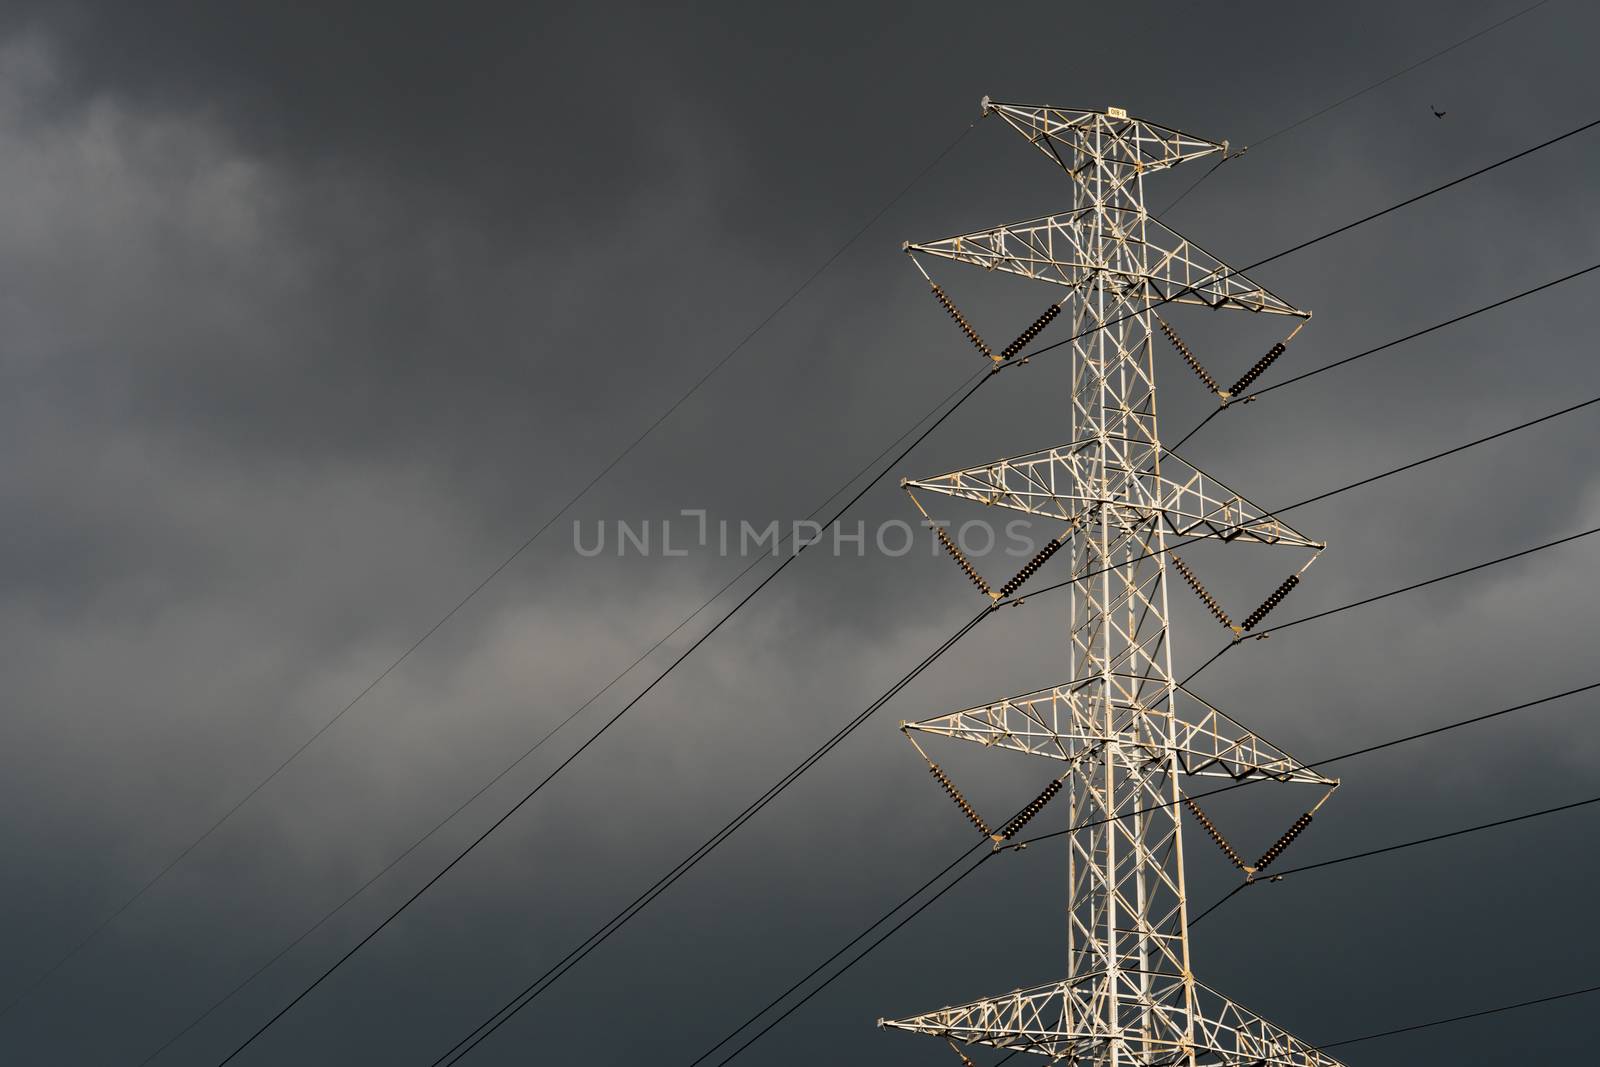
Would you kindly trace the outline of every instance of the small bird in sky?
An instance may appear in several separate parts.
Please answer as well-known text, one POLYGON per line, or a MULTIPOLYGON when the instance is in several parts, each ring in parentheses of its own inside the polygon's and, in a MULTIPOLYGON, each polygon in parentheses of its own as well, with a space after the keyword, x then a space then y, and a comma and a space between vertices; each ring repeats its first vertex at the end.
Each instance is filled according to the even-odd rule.
POLYGON ((1439 110, 1434 106, 1430 104, 1430 109, 1436 118, 1442 119, 1447 113, 1447 112, 1439 110))

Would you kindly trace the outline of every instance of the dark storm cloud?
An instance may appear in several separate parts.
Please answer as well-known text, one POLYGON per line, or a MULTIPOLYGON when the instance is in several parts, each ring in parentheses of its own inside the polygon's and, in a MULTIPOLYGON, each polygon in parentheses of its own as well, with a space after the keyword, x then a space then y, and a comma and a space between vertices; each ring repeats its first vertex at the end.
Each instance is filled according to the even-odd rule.
MULTIPOLYGON (((1245 144, 1507 12, 1497 7, 1250 7, 1207 18, 1162 7, 713 9, 26 3, 7 7, 0 56, 0 286, 4 327, 6 713, 0 723, 8 962, 0 989, 19 990, 274 767, 751 328, 974 116, 978 96, 1104 107, 1245 144)), ((270 1034, 247 1062, 426 1062, 650 882, 954 629, 974 607, 949 564, 919 551, 903 560, 806 557, 483 850, 270 1034)), ((561 526, 150 895, 0 1025, 0 1046, 19 1062, 134 1063, 410 843, 738 570, 738 559, 577 559, 561 526)), ((1042 596, 977 631, 771 809, 475 1055, 475 1061, 689 1059, 954 854, 961 829, 891 725, 1057 682, 1065 602, 1042 596)), ((1044 212, 1067 202, 1061 178, 1007 132, 985 124, 574 512, 585 520, 661 518, 687 506, 760 522, 801 517, 973 368, 897 245, 1044 212)), ((1197 973, 1268 1017, 1322 1040, 1578 984, 1582 946, 1512 940, 1528 912, 1574 913, 1589 869, 1530 886, 1506 858, 1556 845, 1569 822, 1250 891, 1196 933, 1197 973)), ((1204 676, 1203 695, 1300 756, 1314 757, 1586 682, 1593 547, 1582 543, 1242 648, 1204 676)), ((1242 264, 1595 116, 1588 11, 1560 1, 1228 164, 1183 202, 1171 221, 1228 260, 1242 264)), ((1257 500, 1281 504, 1594 394, 1586 279, 1226 414, 1184 452, 1257 500)), ((1284 362, 1313 367, 1589 263, 1600 244, 1585 202, 1597 144, 1582 138, 1262 270, 1271 287, 1318 313, 1284 362)), ((1578 415, 1297 513, 1295 522, 1334 546, 1283 611, 1308 613, 1595 524, 1592 415, 1578 415)), ((753 1052, 773 1062, 922 1062, 939 1048, 870 1029, 871 1019, 1052 978, 1060 969, 1061 853, 1040 848, 976 875, 753 1052)), ((1589 794, 1594 737, 1576 703, 1341 768, 1347 783, 1300 847, 1326 856, 1589 794)), ((572 748, 588 719, 498 786, 453 827, 158 1063, 213 1063, 572 748)), ((987 389, 894 474, 925 474, 1057 442, 1067 364, 1044 359, 987 389)), ((1425 1055, 1575 1052, 1573 1013, 1550 1012, 1536 1049, 1513 1027, 1444 1034, 1425 1055)), ((1040 293, 946 272, 966 311, 992 332, 1038 314, 1040 293)), ((1256 323, 1176 319, 1218 367, 1244 368, 1265 346, 1256 323)), ((1279 797, 1225 808, 1243 836, 1270 839, 1298 809, 1279 797)), ((1280 558, 1216 554, 1213 574, 1242 592, 1276 583, 1280 558)), ((1177 605, 1179 663, 1199 663, 1220 638, 1197 603, 1177 605)), ((1174 371, 1161 381, 1168 433, 1205 414, 1199 391, 1174 371)), ((1004 809, 1038 787, 973 763, 973 793, 1004 809)), ((1227 888, 1212 856, 1190 850, 1195 900, 1227 888)), ((1351 1063, 1398 1063, 1425 1053, 1403 1043, 1352 1049, 1351 1063)), ((852 515, 910 517, 887 485, 852 515)), ((1156 205, 1194 178, 1152 178, 1156 205)), ((609 714, 648 674, 598 702, 609 714)))

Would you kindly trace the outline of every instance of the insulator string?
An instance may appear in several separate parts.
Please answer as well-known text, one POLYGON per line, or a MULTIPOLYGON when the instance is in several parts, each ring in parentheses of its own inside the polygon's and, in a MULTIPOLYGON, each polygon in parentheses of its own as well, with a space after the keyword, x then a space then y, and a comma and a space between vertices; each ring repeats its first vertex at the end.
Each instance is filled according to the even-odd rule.
POLYGON ((997 840, 1009 840, 1019 832, 1053 799, 1063 786, 1063 781, 1058 778, 1049 783, 1039 795, 1007 823, 996 837, 997 840))
POLYGON ((1252 869, 1245 864, 1242 858, 1220 832, 1206 814, 1195 801, 1187 796, 1183 796, 1183 801, 1196 819, 1228 859, 1240 870, 1250 874, 1252 869))
POLYGON ((997 595, 997 599, 1006 599, 1014 593, 1067 542, 1063 539, 1055 539, 1050 542, 1020 569, 1001 589, 997 595))
POLYGON ((928 760, 929 768, 946 793, 984 837, 993 837, 992 832, 980 815, 974 810, 964 796, 936 762, 928 760))
POLYGON ((1254 870, 1258 872, 1265 869, 1269 865, 1300 835, 1313 820, 1313 813, 1307 812, 1300 816, 1282 836, 1270 847, 1263 853, 1254 866, 1254 870))
POLYGON ((1299 574, 1292 574, 1277 587, 1243 622, 1241 627, 1245 631, 1250 631, 1294 589, 1299 583, 1299 574))
POLYGON ((1233 624, 1230 617, 1217 601, 1203 586, 1186 563, 1174 553, 1169 554, 1175 567, 1188 585, 1208 608, 1213 616, 1226 627, 1233 630, 1233 624))
MULTIPOLYGON (((943 527, 935 524, 933 528, 939 540, 951 557, 979 590, 992 599, 998 599, 986 581, 970 563, 953 540, 948 535, 943 527)), ((1002 598, 1010 593, 1001 593, 1002 598)))
POLYGON ((1224 396, 1231 398, 1237 396, 1245 390, 1281 356, 1286 350, 1286 342, 1279 341, 1247 371, 1240 378, 1224 396))
POLYGON ((933 294, 952 319, 978 350, 987 358, 995 359, 993 352, 982 339, 937 283, 930 282, 933 294))
POLYGON ((1159 315, 1154 315, 1159 328, 1168 339, 1184 361, 1213 394, 1219 394, 1220 390, 1216 381, 1194 356, 1186 344, 1170 325, 1159 315))
POLYGON ((1061 312, 1062 304, 1054 303, 1001 352, 998 361, 1003 362, 1010 359, 1017 354, 1053 321, 1061 312))

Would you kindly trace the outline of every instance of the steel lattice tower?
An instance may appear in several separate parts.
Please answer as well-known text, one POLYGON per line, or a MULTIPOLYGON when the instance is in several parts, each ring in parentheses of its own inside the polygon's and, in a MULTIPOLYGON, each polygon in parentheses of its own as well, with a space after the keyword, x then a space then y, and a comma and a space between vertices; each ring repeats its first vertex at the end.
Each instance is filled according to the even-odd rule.
POLYGON ((924 757, 917 736, 936 735, 1055 760, 1058 775, 1031 806, 993 832, 931 758, 932 772, 980 830, 1001 847, 1059 791, 1070 798, 1067 963, 1064 980, 879 1025, 943 1037, 968 1064, 963 1045, 1041 1053, 1055 1063, 1127 1065, 1335 1065, 1335 1061, 1196 981, 1190 966, 1181 809, 1186 807, 1248 879, 1270 863, 1310 821, 1310 810, 1256 863, 1247 865, 1182 788, 1183 776, 1307 783, 1329 795, 1337 782, 1299 763, 1175 683, 1168 627, 1168 574, 1175 569, 1240 641, 1287 593, 1322 547, 1163 448, 1156 423, 1154 329, 1158 328, 1224 405, 1238 399, 1294 335, 1292 331, 1230 389, 1222 391, 1156 309, 1167 304, 1199 304, 1288 317, 1295 331, 1310 317, 1147 215, 1142 182, 1149 174, 1227 147, 1133 118, 1116 108, 1101 112, 985 102, 984 112, 998 115, 1066 173, 1074 190, 1073 208, 1062 214, 907 247, 914 258, 939 257, 1066 287, 1065 296, 1001 353, 991 351, 936 283, 933 292, 964 332, 998 366, 1013 358, 1063 309, 1072 329, 1071 441, 1048 451, 904 483, 909 491, 943 494, 1065 523, 1065 530, 1003 588, 993 590, 940 529, 940 539, 978 587, 995 602, 1011 596, 1054 551, 1070 543, 1073 577, 1068 680, 1057 687, 902 726, 924 757), (1237 626, 1172 548, 1202 538, 1296 549, 1309 558, 1261 605, 1237 626))

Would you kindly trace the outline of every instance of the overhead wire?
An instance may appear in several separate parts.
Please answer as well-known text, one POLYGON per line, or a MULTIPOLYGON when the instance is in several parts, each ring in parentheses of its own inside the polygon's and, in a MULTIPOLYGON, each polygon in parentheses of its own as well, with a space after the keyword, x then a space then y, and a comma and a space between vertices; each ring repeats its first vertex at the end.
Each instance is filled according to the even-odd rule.
MULTIPOLYGON (((1290 510, 1369 484, 1380 479, 1413 469, 1421 464, 1443 458, 1460 452, 1467 448, 1503 437, 1511 433, 1537 425, 1559 415, 1578 410, 1600 402, 1600 396, 1590 400, 1564 408, 1556 412, 1530 420, 1518 425, 1474 440, 1463 445, 1444 450, 1418 461, 1415 461, 1392 468, 1381 474, 1350 483, 1335 490, 1319 494, 1283 508, 1274 509, 1273 514, 1281 514, 1290 510)), ((1431 736, 1462 725, 1468 725, 1480 722, 1506 714, 1517 711, 1566 696, 1600 687, 1600 681, 1591 685, 1582 687, 1526 704, 1476 717, 1455 724, 1426 731, 1411 735, 1392 741, 1373 746, 1327 760, 1321 760, 1307 765, 1313 767, 1319 767, 1329 763, 1378 750, 1409 741, 1431 736)), ((1401 592, 1431 584, 1492 565, 1497 562, 1503 562, 1515 558, 1580 537, 1587 536, 1595 531, 1588 531, 1581 534, 1517 553, 1502 559, 1483 564, 1479 564, 1453 574, 1430 579, 1422 583, 1365 600, 1361 604, 1369 603, 1401 592)), ((1068 830, 1059 831, 1037 836, 1012 847, 1025 847, 1029 844, 1058 837, 1084 827, 1074 827, 1068 830)), ((1036 596, 1042 593, 1074 584, 1083 578, 1089 577, 1098 572, 1092 572, 1079 578, 1041 588, 1030 595, 1036 596)), ((1222 655, 1220 651, 1196 670, 1189 675, 1185 682, 1191 680, 1222 655)), ((903 907, 905 901, 893 909, 882 919, 868 928, 868 932, 884 921, 896 911, 903 907)), ((1234 786, 1219 790, 1214 790, 1197 794, 1201 798, 1238 787, 1234 786)), ((751 1023, 747 1022, 737 1029, 720 1043, 719 1047, 751 1023)), ((951 866, 965 858, 978 846, 975 845, 952 862, 951 866)), ((788 996, 797 987, 792 987, 779 996, 779 1001, 788 996)), ((1348 605, 1323 614, 1329 614, 1360 605, 1348 605)), ((1129 815, 1159 810, 1159 808, 1142 809, 1138 812, 1130 812, 1129 815)), ((774 1005, 769 1005, 757 1014, 756 1018, 770 1010, 774 1005)), ((804 978, 797 986, 805 982, 817 972, 813 971, 804 978)), ((820 966, 825 966, 845 950, 842 950, 820 966)), ((710 1055, 709 1053, 693 1062, 697 1065, 710 1055)), ((1095 825, 1098 823, 1088 823, 1083 826, 1095 825)), ((858 941, 865 933, 854 940, 858 941)), ((715 1052, 715 1047, 710 1051, 715 1052)), ((923 890, 919 889, 918 894, 923 890)))
MULTIPOLYGON (((143 1067, 193 1030, 212 1014, 319 929, 462 813, 489 790, 532 756, 559 731, 608 692, 765 560, 758 555, 679 623, 660 637, 624 669, 565 716, 423 834, 414 840, 313 923, 233 986, 203 1011, 148 1054, 136 1067, 143 1067)), ((906 430, 808 514, 807 519, 814 518, 931 417, 973 382, 975 374, 948 394, 921 420, 906 430)), ((793 530, 780 536, 774 550, 776 555, 793 530)))
MULTIPOLYGON (((1320 110, 1277 130, 1255 142, 1258 145, 1309 121, 1320 115, 1325 113, 1383 85, 1418 67, 1439 57, 1467 43, 1480 37, 1489 32, 1544 5, 1549 0, 1538 0, 1540 1, 1511 15, 1448 46, 1433 53, 1424 59, 1390 75, 1385 78, 1373 83, 1354 93, 1348 95, 1320 110)), ((1262 393, 1274 388, 1307 378, 1313 375, 1361 358, 1371 355, 1400 343, 1455 323, 1472 316, 1503 305, 1517 299, 1543 290, 1561 282, 1566 281, 1595 269, 1600 268, 1600 263, 1596 265, 1570 274, 1556 280, 1523 292, 1516 295, 1477 309, 1473 311, 1427 328, 1373 349, 1370 349, 1366 351, 1306 373, 1284 382, 1257 391, 1250 396, 1251 400, 1262 393)), ((1224 155, 1209 169, 1205 172, 1193 183, 1184 190, 1179 196, 1169 203, 1165 210, 1169 211, 1188 195, 1202 182, 1211 176, 1220 165, 1232 157, 1228 155, 1224 155)), ((811 972, 783 994, 780 995, 780 1000, 813 976, 822 968, 855 943, 854 939, 833 956, 826 960, 815 970, 811 972)), ((694 1061, 692 1067, 702 1062, 735 1035, 745 1027, 741 1026, 716 1046, 694 1061)), ((1208 422, 1211 416, 1208 415, 1206 419, 1188 433, 1179 443, 1180 445, 1190 437, 1208 422)), ((1417 735, 1413 735, 1412 740, 1417 737, 1430 736, 1434 731, 1430 731, 1417 735)), ((1560 414, 1565 413, 1565 410, 1576 410, 1577 407, 1585 406, 1587 405, 1577 405, 1570 409, 1565 409, 1562 411, 1554 414, 1560 414)), ((1376 748, 1387 747, 1386 745, 1381 745, 1362 751, 1374 751, 1376 748)), ((965 853, 954 862, 958 862, 971 852, 970 848, 967 853, 965 853)), ((891 910, 890 915, 904 905, 904 901, 902 904, 891 910)), ((756 1019, 772 1006, 770 1004, 768 1008, 757 1014, 756 1019)), ((1506 713, 1504 712, 1499 712, 1490 714, 1494 715, 1506 713)), ((947 866, 943 871, 947 871, 951 868, 947 866)), ((912 898, 907 899, 913 899, 918 894, 913 894, 912 898)), ((1447 729, 1451 727, 1439 728, 1442 729, 1447 729)), ((873 927, 868 927, 869 932, 873 927)), ((857 940, 863 935, 858 935, 857 940)), ((1471 721, 1482 721, 1480 720, 1468 720, 1471 721)), ((975 844, 973 848, 979 847, 975 844)), ((945 872, 941 871, 941 876, 945 872)), ((1547 417, 1556 417, 1553 415, 1547 417)), ((1212 415, 1216 414, 1215 410, 1212 415)), ((916 892, 920 893, 921 889, 916 892)), ((954 866, 953 862, 950 866, 954 866)))
POLYGON ((1586 275, 1600 268, 1599 262, 1511 295, 1481 306, 1373 347, 1319 366, 1249 393, 1245 397, 1231 398, 1228 403, 1215 408, 1171 447, 1174 450, 1181 448, 1216 416, 1222 412, 1253 402, 1267 393, 1377 354, 1402 344, 1586 275))
MULTIPOLYGON (((509 809, 495 820, 412 894, 222 1060, 218 1067, 231 1061, 359 951, 499 828, 601 737, 758 594, 804 553, 809 543, 799 546, 761 579, 753 588, 641 690, 618 710, 509 809)), ((894 459, 843 505, 825 525, 834 523, 881 480, 885 473, 906 456, 987 382, 993 379, 1001 368, 997 366, 985 371, 957 401, 941 414, 894 459)))
MULTIPOLYGON (((625 917, 620 915, 600 931, 596 931, 584 945, 570 953, 568 958, 559 963, 526 987, 476 1028, 473 1033, 462 1039, 448 1052, 434 1063, 434 1067, 453 1061, 448 1058, 465 1044, 469 1050, 500 1025, 538 996, 557 979, 607 938, 643 906, 642 904, 625 917)), ((959 631, 938 648, 933 655, 925 659, 912 673, 901 679, 892 690, 876 701, 864 712, 848 725, 848 730, 853 730, 866 720, 868 716, 886 703, 888 699, 898 692, 940 655, 946 651, 968 632, 1000 607, 1015 604, 1016 600, 999 602, 985 608, 976 615, 959 631)), ((1421 461, 1412 461, 1394 468, 1382 474, 1361 479, 1342 488, 1318 495, 1313 498, 1279 509, 1275 513, 1280 514, 1314 501, 1325 499, 1333 494, 1371 484, 1381 478, 1413 469, 1422 463, 1456 454, 1467 447, 1503 437, 1517 429, 1539 424, 1547 420, 1550 416, 1543 416, 1528 422, 1523 426, 1497 432, 1465 445, 1452 448, 1421 461)), ((708 853, 711 849, 703 846, 704 850, 687 865, 680 865, 680 869, 673 874, 669 880, 665 879, 652 888, 656 896, 708 853)), ((1040 588, 1029 596, 1037 596, 1042 593, 1072 585, 1100 573, 1097 569, 1064 582, 1040 588)), ((1190 681, 1219 658, 1221 651, 1192 673, 1184 682, 1190 681)), ((1523 551, 1505 559, 1514 558, 1540 550, 1536 548, 1523 551)), ((1491 565, 1493 563, 1476 565, 1461 572, 1466 573, 1491 565)), ((1432 584, 1452 576, 1445 576, 1440 578, 1431 579, 1421 585, 1432 584)), ((1362 603, 1369 603, 1377 599, 1382 599, 1392 593, 1369 599, 1362 603)), ((1575 538, 1566 538, 1561 541, 1540 547, 1546 548, 1575 538)), ((1577 410, 1587 404, 1573 405, 1568 410, 1577 410)), ((1041 840, 1053 835, 1045 836, 1028 840, 1041 840)), ((1589 403, 1600 402, 1599 396, 1589 403)), ((1228 644, 1222 651, 1233 646, 1228 644)), ((1019 844, 1026 845, 1027 841, 1019 844)), ((650 901, 644 900, 645 905, 650 901)), ((1416 588, 1420 586, 1407 587, 1416 588)))
POLYGON ((53 963, 0 1008, 1 1019, 78 954, 216 832, 457 615, 646 440, 800 296, 892 208, 954 151, 984 116, 972 121, 769 313, 547 519, 354 696, 196 837, 53 963))
MULTIPOLYGON (((1462 184, 1599 126, 1600 119, 1596 119, 1553 137, 1399 202, 1340 226, 1240 268, 1229 270, 1234 275, 1245 273, 1341 234, 1462 184)), ((1112 318, 1091 329, 1034 350, 1029 359, 1034 358, 1079 339, 1087 333, 1106 328, 1178 299, 1196 290, 1217 272, 1213 271, 1199 281, 1186 286, 1171 295, 1151 302, 1147 307, 1112 318)))
POLYGON ((1476 1019, 1491 1015, 1537 1006, 1589 994, 1600 992, 1600 985, 1592 985, 1562 992, 1456 1015, 1349 1038, 1340 1039, 1317 1046, 1319 1051, 1348 1045, 1476 1019))
POLYGON ((1581 800, 1469 826, 1416 839, 1320 861, 1296 867, 1278 870, 1268 877, 1240 882, 1230 893, 1215 902, 1189 924, 1190 929, 1207 915, 1218 909, 1242 889, 1252 885, 1274 883, 1293 875, 1400 851, 1565 812, 1600 803, 1600 795, 1581 800))
MULTIPOLYGON (((1310 761, 1304 766, 1317 769, 1521 712, 1548 705, 1569 697, 1600 689, 1600 679, 1590 683, 1497 710, 1372 744, 1333 756, 1310 761)), ((688 1066, 696 1067, 759 1020, 846 951, 884 923, 970 855, 980 845, 974 845, 958 856, 936 876, 887 912, 803 978, 762 1008, 688 1066)), ((1032 844, 1053 839, 1119 819, 1158 812, 1173 806, 1171 801, 1160 804, 1143 806, 1119 815, 1088 820, 1065 829, 1034 837, 1003 850, 993 850, 985 855, 985 859, 1002 851, 1021 850, 1032 844)), ((854 958, 758 1034, 759 1038, 831 983, 885 940, 885 936, 854 958)), ((1192 794, 1196 798, 1204 798, 1259 784, 1266 779, 1251 779, 1192 794)), ((942 888, 912 914, 919 914, 971 873, 970 869, 942 888)), ((910 920, 908 916, 888 933, 896 932, 910 920)), ((753 1040, 740 1046, 734 1055, 751 1045, 753 1040)), ((718 1062, 719 1067, 734 1058, 730 1056, 718 1062)), ((1207 911, 1220 906, 1221 900, 1207 911)), ((1190 921, 1191 928, 1199 918, 1190 921)), ((1243 888, 1242 883, 1233 893, 1243 888)))
MULTIPOLYGON (((251 1035, 218 1065, 227 1064, 317 987, 483 841, 612 726, 792 562, 798 557, 799 553, 789 556, 772 572, 634 698, 606 722, 525 796, 404 902, 251 1035)), ((1246 271, 1287 256, 1444 191, 1600 125, 1599 118, 1371 214, 1304 241, 1239 270, 1246 271)), ((840 516, 994 375, 992 371, 979 378, 973 386, 840 510, 840 516)), ((1143 312, 1131 312, 1085 330, 1063 340, 1034 351, 1036 356, 1143 312)), ((1148 305, 1153 308, 1180 298, 1205 283, 1204 278, 1148 305)), ((1017 364, 994 364, 995 370, 1017 364)))

